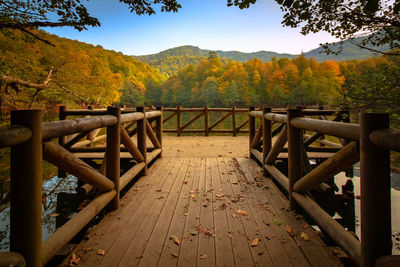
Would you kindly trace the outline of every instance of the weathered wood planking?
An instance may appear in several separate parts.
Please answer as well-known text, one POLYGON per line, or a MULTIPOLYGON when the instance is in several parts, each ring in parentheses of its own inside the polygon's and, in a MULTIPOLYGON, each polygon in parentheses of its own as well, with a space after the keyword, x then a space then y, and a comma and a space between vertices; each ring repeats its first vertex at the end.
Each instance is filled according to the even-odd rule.
MULTIPOLYGON (((295 218, 294 214, 286 210, 288 202, 271 181, 262 177, 262 171, 253 160, 242 158, 218 158, 162 158, 150 169, 151 173, 139 179, 134 186, 121 200, 121 208, 108 214, 91 232, 88 239, 77 246, 73 253, 80 258, 79 266, 341 266, 340 262, 328 253, 327 248, 312 229, 303 219, 295 218), (293 230, 295 236, 290 236, 286 229, 289 224, 293 230), (303 231, 311 239, 307 241, 299 236, 303 231), (96 255, 99 249, 106 251, 104 256, 96 255), (256 237, 260 239, 257 246, 251 246, 256 237), (246 211, 243 215, 238 214, 237 210, 246 211)), ((69 257, 63 264, 68 265, 69 257)))

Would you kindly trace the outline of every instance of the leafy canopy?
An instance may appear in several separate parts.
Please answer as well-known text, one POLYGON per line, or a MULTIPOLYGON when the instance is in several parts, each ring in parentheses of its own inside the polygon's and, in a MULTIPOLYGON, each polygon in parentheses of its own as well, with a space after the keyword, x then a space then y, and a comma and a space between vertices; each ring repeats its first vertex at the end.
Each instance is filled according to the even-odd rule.
MULTIPOLYGON (((274 0, 280 5, 284 15, 282 25, 290 27, 301 27, 302 34, 314 33, 321 31, 325 31, 342 40, 355 37, 359 35, 368 35, 358 46, 369 49, 371 45, 377 46, 388 45, 392 49, 400 48, 400 0, 274 0)), ((0 0, 0 28, 18 28, 25 31, 29 28, 71 26, 78 30, 83 30, 90 26, 100 26, 98 19, 91 16, 83 3, 91 0, 0 0)), ((161 12, 177 12, 181 6, 177 0, 118 0, 121 2, 127 4, 130 11, 139 15, 145 14, 150 15, 155 14, 158 7, 161 12)), ((248 8, 258 0, 227 0, 227 6, 236 6, 241 9, 248 8)))
MULTIPOLYGON (((21 29, 25 28, 48 27, 54 27, 71 26, 80 31, 85 29, 89 26, 99 26, 100 24, 97 18, 92 17, 85 6, 82 2, 88 2, 89 0, 13 0, 0 0, 0 28, 16 28, 21 29)), ((129 9, 139 15, 146 14, 150 15, 155 14, 154 5, 161 6, 161 12, 177 12, 181 5, 175 0, 120 0, 120 2, 127 4, 129 9)))
POLYGON ((276 0, 281 6, 281 8, 284 13, 283 25, 291 27, 301 27, 301 32, 305 35, 321 31, 325 31, 342 40, 351 39, 360 35, 369 35, 360 43, 356 44, 362 48, 369 48, 370 44, 376 46, 389 45, 390 49, 400 48, 400 18, 399 14, 400 8, 400 0, 276 0))

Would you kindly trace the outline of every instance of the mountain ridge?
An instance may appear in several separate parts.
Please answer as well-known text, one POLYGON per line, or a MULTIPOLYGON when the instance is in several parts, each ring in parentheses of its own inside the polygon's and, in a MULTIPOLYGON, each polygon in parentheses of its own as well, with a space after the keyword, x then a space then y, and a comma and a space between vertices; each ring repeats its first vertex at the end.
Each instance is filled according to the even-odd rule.
MULTIPOLYGON (((207 57, 210 52, 214 52, 221 58, 227 61, 234 60, 246 62, 254 58, 258 58, 264 62, 271 61, 273 57, 280 58, 294 58, 303 55, 307 58, 311 58, 312 57, 319 62, 327 60, 333 60, 340 61, 356 59, 364 59, 379 56, 379 54, 365 49, 361 49, 352 42, 360 43, 365 37, 360 37, 353 40, 347 40, 342 43, 342 52, 338 54, 325 54, 322 46, 304 53, 300 54, 279 53, 271 51, 267 51, 263 50, 255 52, 228 51, 218 50, 202 49, 197 46, 189 45, 185 45, 172 48, 156 53, 147 55, 133 56, 135 58, 147 63, 153 67, 155 67, 168 76, 174 75, 181 69, 191 64, 196 65, 202 59, 207 57)), ((337 51, 340 46, 340 42, 328 44, 332 51, 337 51)), ((376 50, 387 51, 388 47, 371 47, 376 50)))

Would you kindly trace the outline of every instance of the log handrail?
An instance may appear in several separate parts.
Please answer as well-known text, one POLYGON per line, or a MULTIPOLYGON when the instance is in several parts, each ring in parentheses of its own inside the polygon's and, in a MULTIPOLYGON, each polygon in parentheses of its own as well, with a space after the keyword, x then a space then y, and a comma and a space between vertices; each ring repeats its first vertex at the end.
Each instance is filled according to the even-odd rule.
POLYGON ((43 125, 42 135, 44 140, 50 139, 54 138, 73 134, 109 126, 114 125, 117 121, 117 117, 110 115, 105 115, 101 116, 75 119, 73 120, 68 120, 49 122, 44 122, 43 125))
POLYGON ((400 152, 400 129, 392 129, 386 128, 388 129, 382 129, 376 130, 370 133, 369 136, 370 141, 377 146, 381 147, 382 148, 393 150, 400 152))
POLYGON ((9 147, 24 143, 30 139, 32 135, 32 133, 30 129, 26 127, 17 125, 12 125, 0 128, 0 149, 2 148, 9 147))
MULTIPOLYGON (((283 149, 282 133, 270 149, 270 140, 263 141, 263 147, 267 146, 262 152, 250 147, 250 157, 259 161, 262 165, 266 173, 279 183, 285 191, 289 192, 289 198, 303 209, 317 224, 326 233, 339 245, 343 248, 355 264, 363 266, 372 266, 379 257, 391 254, 391 236, 390 215, 391 211, 390 198, 390 150, 400 151, 400 129, 389 129, 388 115, 363 113, 361 117, 361 125, 350 123, 349 118, 341 117, 347 110, 329 114, 303 110, 300 114, 322 115, 323 120, 299 117, 288 119, 288 115, 271 112, 264 112, 264 116, 258 111, 250 111, 249 115, 253 118, 258 118, 271 121, 279 122, 293 129, 308 130, 315 132, 312 136, 289 133, 288 140, 293 143, 287 149, 291 163, 288 168, 289 177, 292 173, 295 165, 295 179, 300 178, 294 183, 274 165, 274 160, 268 159, 273 151, 276 156, 283 149), (311 189, 319 187, 331 177, 353 165, 361 160, 360 170, 361 186, 361 243, 357 239, 335 220, 308 195, 311 189), (302 175, 297 171, 299 166, 304 165, 303 157, 309 151, 330 151, 336 153, 314 169, 309 169, 302 175), (319 144, 329 146, 326 148, 322 147, 308 146, 325 134, 343 138, 341 144, 321 139, 319 144), (332 122, 324 119, 323 115, 334 115, 339 114, 332 122), (293 153, 294 150, 299 151, 299 147, 301 153, 293 153), (265 151, 270 151, 265 158, 265 151), (345 122, 337 122, 341 119, 345 122)), ((271 132, 270 126, 264 129, 263 137, 270 136, 271 132)), ((252 123, 250 141, 254 139, 255 124, 252 123)), ((290 208, 296 208, 293 204, 290 208)))
POLYGON ((113 209, 119 208, 119 192, 136 176, 145 174, 148 166, 156 157, 161 156, 162 147, 162 109, 147 111, 143 108, 124 110, 112 107, 105 110, 69 110, 64 106, 60 106, 59 121, 42 123, 43 112, 36 110, 17 110, 12 112, 11 119, 11 126, 0 128, 0 148, 11 147, 11 188, 10 249, 21 253, 2 253, 2 259, 10 263, 14 260, 25 262, 27 266, 41 266, 49 262, 54 255, 85 226, 110 202, 113 209), (85 195, 95 188, 103 193, 95 198, 72 219, 60 228, 43 243, 41 239, 42 181, 42 158, 59 168, 67 171, 87 183, 79 188, 85 195), (141 158, 134 158, 137 163, 127 171, 124 175, 120 176, 119 154, 122 149, 120 139, 121 133, 128 140, 130 145, 134 144, 125 129, 123 123, 138 124, 139 154, 141 158), (78 149, 93 152, 99 147, 80 147, 79 146, 93 143, 107 138, 107 146, 98 148, 106 152, 99 172, 70 152, 78 149), (154 150, 150 152, 146 151, 146 129, 155 146, 154 150), (107 127, 107 135, 96 136, 100 128, 107 127), (67 120, 68 115, 76 116, 80 115, 89 117, 67 120), (147 119, 156 121, 155 134, 147 119), (78 141, 92 133, 88 140, 78 141), (59 137, 59 144, 50 140, 59 137), (68 142, 67 135, 72 135, 68 142), (107 168, 104 167, 107 160, 107 168))

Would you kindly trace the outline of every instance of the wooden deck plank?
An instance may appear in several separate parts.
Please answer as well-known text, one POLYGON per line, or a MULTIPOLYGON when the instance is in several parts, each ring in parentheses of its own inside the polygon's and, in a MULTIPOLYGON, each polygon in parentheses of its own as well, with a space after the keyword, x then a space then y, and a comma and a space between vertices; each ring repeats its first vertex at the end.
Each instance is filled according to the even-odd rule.
POLYGON ((183 236, 182 240, 182 244, 180 250, 178 260, 178 266, 190 267, 197 265, 197 254, 199 235, 197 229, 200 223, 200 215, 201 197, 202 193, 200 191, 200 176, 203 171, 204 165, 204 159, 198 159, 196 163, 195 171, 192 185, 191 190, 195 196, 195 198, 190 197, 189 202, 183 236))
MULTIPOLYGON (((202 168, 203 170, 200 176, 200 192, 201 196, 200 217, 200 223, 198 227, 201 227, 201 229, 206 229, 214 233, 214 222, 212 208, 212 189, 211 170, 209 158, 205 158, 204 161, 204 166, 202 163, 202 168)), ((211 236, 199 231, 199 239, 197 257, 197 266, 215 266, 215 243, 214 236, 211 236)))
MULTIPOLYGON (((237 202, 243 201, 240 195, 235 195, 232 189, 230 180, 228 174, 228 170, 225 164, 219 164, 219 168, 221 177, 221 183, 222 189, 227 198, 230 198, 230 202, 226 208, 229 227, 229 231, 232 236, 231 238, 232 240, 233 250, 235 261, 236 266, 253 266, 254 264, 253 258, 250 249, 250 242, 247 237, 243 224, 241 216, 237 212, 240 208, 237 202)), ((236 183, 235 186, 239 186, 236 183)))
MULTIPOLYGON (((96 266, 101 262, 102 258, 96 254, 97 250, 101 249, 108 252, 112 244, 116 241, 114 236, 118 236, 125 227, 131 217, 126 215, 124 210, 129 209, 133 214, 143 201, 147 191, 154 190, 165 182, 167 175, 162 175, 164 169, 171 169, 175 163, 175 161, 170 159, 164 159, 155 163, 147 176, 142 177, 135 183, 134 188, 141 188, 138 191, 132 190, 127 193, 121 200, 121 208, 107 214, 100 224, 95 227, 88 236, 87 240, 85 240, 72 252, 76 255, 81 256, 80 266, 96 266)), ((63 262, 67 265, 68 258, 63 262)))
MULTIPOLYGON (((273 227, 273 214, 269 211, 264 208, 264 204, 256 200, 254 195, 256 194, 255 190, 261 191, 262 189, 258 187, 252 187, 250 193, 248 199, 247 198, 249 211, 251 211, 257 224, 260 235, 259 237, 266 246, 266 250, 264 253, 268 254, 271 259, 274 266, 291 266, 290 260, 281 243, 276 232, 273 227)), ((247 185, 251 181, 245 180, 236 173, 237 177, 236 181, 242 186, 247 185)), ((222 162, 228 162, 224 159, 218 159, 222 162)), ((231 180, 232 184, 234 182, 231 180)))
POLYGON ((216 261, 216 266, 234 266, 235 264, 234 258, 231 238, 231 234, 228 232, 229 230, 226 207, 228 203, 226 203, 226 198, 223 194, 223 190, 221 184, 220 172, 218 166, 216 158, 212 158, 210 161, 212 184, 214 190, 212 191, 213 197, 213 207, 214 219, 215 239, 216 261))
MULTIPOLYGON (((147 194, 142 202, 137 209, 132 215, 130 219, 124 229, 116 238, 117 242, 113 244, 108 253, 107 252, 98 266, 117 266, 121 260, 124 255, 126 250, 130 244, 143 220, 146 218, 151 211, 150 209, 155 201, 159 201, 164 202, 165 198, 168 194, 183 163, 183 160, 178 160, 168 174, 165 182, 161 188, 161 192, 156 192, 153 194, 147 194), (164 197, 160 199, 160 197, 164 197)), ((129 214, 129 210, 124 211, 129 214)))
POLYGON ((190 197, 189 191, 191 190, 196 167, 197 159, 190 159, 189 167, 186 173, 186 176, 182 176, 183 180, 179 180, 182 185, 179 191, 173 192, 173 193, 178 195, 178 199, 175 206, 170 200, 165 206, 150 238, 147 246, 139 265, 142 266, 154 266, 158 264, 164 266, 176 266, 177 262, 177 257, 179 254, 180 244, 176 244, 170 237, 174 236, 178 238, 179 243, 181 242, 185 223, 186 222, 185 209, 189 203, 190 197))
POLYGON ((251 197, 250 193, 248 189, 248 183, 243 183, 239 178, 235 171, 231 166, 232 159, 225 161, 229 179, 232 190, 235 195, 239 195, 243 197, 245 201, 239 201, 238 205, 240 209, 245 211, 249 215, 245 216, 239 216, 242 220, 245 231, 248 238, 251 243, 257 238, 261 239, 258 246, 250 247, 254 262, 255 266, 271 266, 273 265, 272 261, 268 252, 263 238, 260 232, 260 227, 254 217, 254 215, 247 200, 251 197), (234 185, 234 181, 237 181, 239 186, 234 185))
POLYGON ((191 159, 185 158, 179 171, 174 178, 174 181, 172 187, 162 188, 161 193, 165 192, 165 196, 164 194, 158 197, 151 207, 149 208, 149 212, 141 224, 136 234, 131 241, 119 265, 117 266, 137 266, 142 256, 143 252, 156 224, 159 220, 163 222, 168 226, 170 224, 171 218, 181 191, 184 178, 186 175, 190 161, 191 159))
MULTIPOLYGON (((271 205, 272 201, 269 197, 269 195, 263 192, 259 192, 255 189, 256 185, 253 185, 255 190, 253 190, 254 196, 259 203, 267 206, 268 210, 273 214, 272 222, 270 224, 273 228, 279 240, 290 259, 292 266, 309 266, 310 264, 304 256, 302 252, 298 248, 297 244, 293 241, 287 232, 286 233, 285 227, 282 223, 281 215, 280 213, 287 208, 283 206, 283 210, 277 209, 271 205)), ((239 171, 235 170, 234 162, 232 161, 226 163, 232 171, 233 170, 235 173, 239 173, 239 176, 243 182, 250 184, 254 183, 254 179, 249 179, 249 180, 245 177, 240 177, 241 171, 242 171, 240 166, 239 171)), ((266 192, 270 192, 267 189, 266 192)), ((261 168, 257 167, 252 167, 255 168, 261 168)))
MULTIPOLYGON (((276 210, 282 210, 281 215, 282 224, 289 225, 291 226, 295 234, 291 239, 294 239, 309 262, 314 266, 337 266, 338 262, 334 263, 332 258, 316 232, 302 219, 296 219, 296 214, 291 211, 286 211, 286 206, 287 204, 283 197, 279 197, 280 192, 278 191, 274 194, 270 194, 272 204, 276 210), (303 231, 309 238, 309 241, 304 240, 300 235, 303 231)), ((239 164, 244 172, 248 175, 248 179, 254 179, 254 173, 260 168, 255 163, 247 161, 240 160, 239 164)), ((275 187, 275 185, 268 179, 265 180, 269 187, 275 187)))
MULTIPOLYGON (((149 175, 138 180, 133 187, 122 199, 121 208, 108 214, 89 234, 89 240, 82 242, 73 252, 78 256, 83 256, 78 266, 238 266, 341 266, 340 262, 328 253, 326 247, 312 228, 302 219, 296 219, 294 214, 286 210, 288 201, 270 180, 262 178, 262 171, 253 160, 242 158, 161 158, 150 169, 149 175), (295 236, 291 237, 285 229, 288 224, 294 229, 295 236), (310 242, 300 238, 300 232, 305 232, 310 238, 310 242), (179 246, 170 239, 173 234, 181 241, 179 246), (250 246, 254 238, 261 238, 257 246, 250 246), (105 249, 105 256, 95 255, 98 249, 105 249), (238 215, 237 210, 247 211, 247 215, 238 215), (84 251, 91 248, 90 252, 84 251)), ((67 259, 64 264, 69 264, 67 259)))

